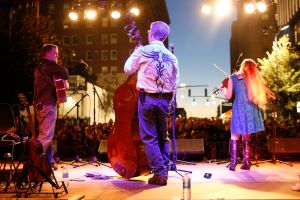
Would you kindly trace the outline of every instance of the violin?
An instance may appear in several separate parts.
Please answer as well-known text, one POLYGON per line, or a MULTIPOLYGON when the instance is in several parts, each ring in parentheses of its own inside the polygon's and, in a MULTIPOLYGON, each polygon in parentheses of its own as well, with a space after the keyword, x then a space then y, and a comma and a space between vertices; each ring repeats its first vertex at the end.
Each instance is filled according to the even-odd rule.
POLYGON ((225 78, 222 82, 222 84, 218 87, 213 89, 213 94, 216 95, 219 93, 222 88, 228 88, 228 85, 229 77, 225 78))
MULTIPOLYGON (((213 66, 220 70, 222 72, 226 75, 228 76, 223 80, 221 85, 219 87, 215 87, 213 90, 213 94, 216 95, 220 92, 221 89, 225 87, 226 88, 228 87, 228 83, 230 75, 228 74, 223 70, 216 65, 214 63, 213 66)), ((233 72, 234 74, 237 70, 238 71, 240 60, 243 55, 243 53, 240 53, 240 54, 237 60, 235 67, 233 68, 233 72)))

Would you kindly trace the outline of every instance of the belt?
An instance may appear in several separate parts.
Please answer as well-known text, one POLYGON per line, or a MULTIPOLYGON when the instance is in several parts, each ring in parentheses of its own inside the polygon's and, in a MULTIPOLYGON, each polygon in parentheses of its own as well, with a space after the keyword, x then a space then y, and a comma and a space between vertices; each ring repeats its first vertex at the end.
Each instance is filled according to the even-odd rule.
POLYGON ((149 93, 145 92, 145 96, 149 96, 153 98, 158 98, 171 99, 173 97, 173 93, 172 92, 168 93, 149 93))

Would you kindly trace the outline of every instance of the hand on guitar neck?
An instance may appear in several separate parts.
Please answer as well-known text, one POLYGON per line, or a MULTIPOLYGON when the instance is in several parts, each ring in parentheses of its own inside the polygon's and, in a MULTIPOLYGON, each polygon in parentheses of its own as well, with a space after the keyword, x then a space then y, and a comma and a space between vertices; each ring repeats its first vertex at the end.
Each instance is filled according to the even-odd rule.
POLYGON ((137 44, 135 48, 136 49, 141 46, 142 46, 142 40, 139 29, 137 27, 137 25, 136 25, 134 16, 129 14, 128 16, 127 14, 127 18, 126 20, 127 22, 125 26, 124 25, 124 30, 126 31, 128 36, 133 40, 137 42, 137 44))

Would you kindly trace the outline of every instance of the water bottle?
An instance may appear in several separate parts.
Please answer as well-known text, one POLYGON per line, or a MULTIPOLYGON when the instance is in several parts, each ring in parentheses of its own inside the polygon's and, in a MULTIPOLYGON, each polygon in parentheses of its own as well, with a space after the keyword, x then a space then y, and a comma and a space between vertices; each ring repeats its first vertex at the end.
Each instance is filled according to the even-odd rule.
POLYGON ((182 176, 183 184, 183 193, 182 200, 190 200, 191 198, 191 179, 188 172, 185 172, 183 178, 182 176))
POLYGON ((64 183, 67 188, 69 185, 69 172, 67 167, 65 166, 63 166, 62 171, 62 180, 64 183))

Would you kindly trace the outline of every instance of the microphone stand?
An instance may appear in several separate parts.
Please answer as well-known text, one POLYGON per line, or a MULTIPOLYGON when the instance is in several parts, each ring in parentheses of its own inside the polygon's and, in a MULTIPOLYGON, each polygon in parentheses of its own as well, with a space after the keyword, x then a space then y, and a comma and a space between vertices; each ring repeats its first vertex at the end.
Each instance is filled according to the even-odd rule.
MULTIPOLYGON (((73 126, 74 130, 73 128, 72 132, 75 130, 77 134, 79 130, 79 107, 80 107, 79 103, 87 96, 89 95, 85 93, 80 99, 80 100, 76 102, 76 103, 63 117, 64 120, 72 110, 76 107, 76 124, 74 128, 73 126)), ((79 156, 78 154, 77 156, 78 151, 76 151, 75 159, 69 162, 62 162, 63 164, 72 165, 74 169, 75 168, 79 166, 78 165, 73 163, 77 162, 81 162, 81 163, 85 161, 81 161, 80 157, 79 156)), ((72 97, 72 95, 77 93, 77 91, 76 91, 71 94, 72 97)), ((72 135, 73 137, 73 134, 72 135)))
POLYGON ((181 169, 177 169, 176 164, 178 162, 180 162, 191 165, 197 165, 194 163, 185 161, 177 159, 177 151, 176 136, 175 131, 176 133, 176 106, 177 108, 176 101, 176 94, 174 97, 174 108, 172 116, 172 150, 172 164, 170 166, 170 170, 173 171, 174 171, 181 176, 184 176, 177 171, 192 173, 192 171, 183 170, 181 169))
MULTIPOLYGON (((187 162, 188 161, 177 160, 177 151, 176 136, 175 131, 176 133, 176 110, 177 106, 176 99, 176 95, 174 95, 174 109, 172 115, 172 150, 172 164, 170 166, 170 170, 173 171, 174 171, 182 177, 182 176, 184 176, 177 171, 192 173, 192 171, 183 170, 179 169, 177 169, 176 163, 179 161, 183 163, 194 165, 196 165, 195 163, 187 162)), ((174 46, 171 46, 171 51, 174 55, 174 46)))
POLYGON ((95 86, 94 81, 91 80, 93 87, 93 135, 92 148, 92 152, 91 150, 92 156, 91 161, 83 163, 82 165, 78 165, 75 167, 85 166, 83 165, 91 164, 95 166, 100 166, 101 164, 107 167, 111 168, 111 166, 106 165, 101 162, 97 160, 96 153, 96 144, 95 144, 97 136, 96 129, 96 104, 95 106, 96 98, 96 94, 98 98, 98 100, 100 103, 102 108, 104 108, 104 107, 99 96, 99 95, 96 90, 95 86))

